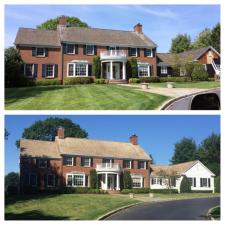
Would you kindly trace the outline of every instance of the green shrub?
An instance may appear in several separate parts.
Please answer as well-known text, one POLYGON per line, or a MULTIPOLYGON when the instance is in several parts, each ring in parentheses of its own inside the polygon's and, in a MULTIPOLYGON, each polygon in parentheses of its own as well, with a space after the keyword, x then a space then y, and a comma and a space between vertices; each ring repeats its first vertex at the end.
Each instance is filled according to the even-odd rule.
POLYGON ((177 194, 178 192, 178 190, 176 189, 150 189, 150 193, 154 193, 167 194, 177 194))
POLYGON ((17 195, 19 193, 18 188, 19 187, 11 185, 7 187, 7 192, 6 190, 7 194, 8 195, 17 195))
POLYGON ((123 176, 123 188, 126 189, 130 189, 132 186, 132 179, 130 173, 130 171, 124 171, 123 176))
POLYGON ((189 77, 183 76, 185 77, 162 77, 160 78, 160 82, 190 82, 191 80, 191 78, 189 77))
POLYGON ((191 190, 191 193, 212 193, 212 191, 210 190, 191 190))
POLYGON ((145 193, 149 193, 150 191, 150 189, 148 188, 134 188, 132 189, 124 189, 120 192, 123 194, 135 193, 136 194, 145 193))
POLYGON ((93 58, 92 69, 92 73, 96 78, 100 78, 101 74, 101 63, 100 58, 101 57, 97 56, 93 58))
POLYGON ((97 187, 97 174, 95 169, 92 169, 90 172, 90 186, 92 189, 96 189, 97 187))
POLYGON ((192 79, 192 80, 197 81, 207 81, 209 77, 209 76, 208 72, 207 72, 202 64, 196 64, 191 75, 192 79))
POLYGON ((218 176, 214 179, 215 193, 220 193, 220 176, 218 176))
POLYGON ((104 79, 95 79, 95 83, 98 84, 106 84, 106 80, 104 79))
POLYGON ((130 78, 129 81, 129 83, 140 83, 140 79, 138 78, 130 78))
POLYGON ((48 80, 38 80, 34 81, 36 86, 42 86, 57 85, 61 85, 61 81, 57 79, 48 79, 50 80, 46 79, 48 80))
POLYGON ((93 77, 76 77, 70 78, 72 77, 69 77, 65 78, 63 82, 65 86, 66 85, 70 85, 83 84, 89 84, 94 82, 94 81, 93 77))
POLYGON ((140 83, 159 83, 160 82, 160 78, 158 77, 140 77, 142 78, 138 78, 140 79, 140 83))
POLYGON ((190 193, 191 191, 191 185, 187 177, 185 176, 184 175, 180 185, 180 193, 190 193))

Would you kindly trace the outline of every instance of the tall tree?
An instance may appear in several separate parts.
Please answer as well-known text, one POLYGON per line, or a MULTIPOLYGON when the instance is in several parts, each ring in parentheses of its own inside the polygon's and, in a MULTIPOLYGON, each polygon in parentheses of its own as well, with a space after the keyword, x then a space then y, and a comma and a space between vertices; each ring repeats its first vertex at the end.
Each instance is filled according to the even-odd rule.
POLYGON ((220 41, 221 43, 220 34, 220 29, 221 29, 220 27, 220 23, 218 23, 214 26, 216 27, 213 27, 211 34, 211 44, 219 53, 220 51, 220 41))
MULTIPOLYGON (((57 131, 58 127, 63 127, 65 130, 65 137, 71 137, 86 138, 88 137, 88 133, 77 124, 73 123, 73 121, 69 119, 64 119, 55 117, 51 117, 41 121, 37 121, 32 125, 28 128, 25 128, 23 134, 22 133, 22 138, 38 140, 54 141, 57 134, 57 131)), ((19 144, 18 140, 16 144, 19 148, 19 144)))
POLYGON ((197 158, 211 170, 217 175, 220 175, 220 135, 218 135, 213 133, 205 139, 203 141, 201 144, 197 153, 197 158))
POLYGON ((185 162, 190 161, 195 159, 196 155, 196 153, 197 149, 196 144, 194 140, 190 138, 185 138, 185 137, 180 140, 180 141, 175 144, 175 147, 173 156, 171 160, 172 164, 182 163, 185 162))
POLYGON ((194 48, 198 48, 207 47, 212 45, 212 41, 211 36, 212 36, 212 32, 209 28, 205 28, 202 32, 199 33, 195 41, 193 42, 192 47, 194 48))
MULTIPOLYGON (((58 18, 53 18, 46 21, 39 25, 37 25, 38 30, 39 29, 50 30, 57 30, 57 26, 59 23, 59 18, 61 17, 56 17, 58 18)), ((72 17, 66 16, 68 26, 83 27, 88 27, 88 24, 82 21, 78 18, 76 17, 72 17)))
POLYGON ((5 189, 6 191, 9 186, 14 186, 18 187, 19 185, 19 174, 15 172, 11 172, 6 175, 5 176, 5 189))
POLYGON ((179 34, 174 38, 173 37, 172 42, 170 50, 171 53, 179 53, 189 50, 191 45, 191 39, 189 35, 185 34, 179 34))

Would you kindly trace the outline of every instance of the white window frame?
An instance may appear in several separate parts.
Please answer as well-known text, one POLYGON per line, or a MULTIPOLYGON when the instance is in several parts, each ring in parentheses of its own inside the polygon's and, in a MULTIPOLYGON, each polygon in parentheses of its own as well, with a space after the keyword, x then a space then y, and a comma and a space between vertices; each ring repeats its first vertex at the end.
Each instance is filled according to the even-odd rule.
POLYGON ((91 158, 89 157, 82 157, 83 162, 83 166, 86 167, 91 167, 91 158), (88 165, 84 165, 84 160, 87 159, 88 159, 89 163, 88 161, 88 165))
POLYGON ((75 63, 68 63, 67 66, 67 76, 70 77, 74 77, 75 75, 75 63), (73 75, 69 75, 69 66, 72 65, 73 67, 73 75))
POLYGON ((67 66, 67 77, 88 77, 88 64, 89 66, 88 62, 75 62, 71 63, 68 63, 67 66), (86 75, 78 75, 76 74, 76 70, 77 64, 81 64, 86 65, 86 75), (69 65, 73 65, 73 75, 69 75, 69 65))
POLYGON ((66 44, 66 54, 75 54, 75 48, 76 48, 74 44, 66 44), (73 52, 68 52, 68 46, 73 46, 73 52))
POLYGON ((151 48, 146 48, 145 50, 146 57, 153 57, 153 52, 151 48), (146 51, 150 51, 150 54, 148 56, 146 51))
POLYGON ((55 71, 55 64, 45 64, 45 78, 54 78, 54 77, 55 73, 54 75, 55 71), (53 68, 53 74, 51 75, 47 75, 47 66, 52 66, 53 68))
POLYGON ((47 183, 47 187, 55 187, 55 174, 47 174, 47 183), (48 178, 49 176, 53 176, 53 185, 49 185, 48 180, 50 179, 48 178))
POLYGON ((30 173, 29 176, 29 185, 33 187, 36 187, 37 185, 37 174, 33 173, 30 173), (35 176, 36 177, 35 181, 35 185, 31 185, 31 181, 30 183, 31 179, 31 176, 35 176))
POLYGON ((45 57, 46 56, 45 49, 44 47, 36 47, 36 56, 39 57, 45 57), (43 54, 41 55, 42 54, 38 54, 38 49, 43 49, 43 54))
POLYGON ((138 77, 150 77, 151 76, 150 71, 150 65, 149 64, 139 63, 138 64, 138 77), (145 67, 146 65, 147 69, 147 73, 148 72, 147 76, 140 76, 140 67, 145 67))
POLYGON ((162 65, 161 68, 161 74, 167 74, 168 72, 168 67, 164 65, 162 65))
MULTIPOLYGON (((208 178, 202 177, 201 176, 200 181, 200 186, 201 188, 206 187, 208 187, 208 178), (203 179, 206 180, 206 185, 202 185, 201 187, 201 179, 202 179, 203 182, 203 179)), ((202 182, 202 184, 203 184, 203 183, 202 182)))
POLYGON ((137 48, 131 47, 130 50, 130 56, 133 57, 137 57, 137 52, 138 54, 137 48), (136 49, 136 54, 134 55, 131 54, 131 49, 136 49))
MULTIPOLYGON (((140 160, 139 163, 144 162, 142 163, 144 163, 144 168, 138 168, 141 169, 146 169, 146 161, 142 160, 140 160)), ((140 165, 141 164, 139 164, 139 165, 140 165)))
POLYGON ((161 177, 152 177, 151 180, 151 185, 158 185, 162 186, 163 184, 163 178, 161 177), (152 184, 152 180, 154 180, 154 184, 152 184), (160 185, 160 181, 161 179, 161 183, 160 185))
MULTIPOLYGON (((74 157, 72 156, 62 156, 68 158, 72 158, 72 164, 67 164, 63 166, 74 166, 74 157)), ((63 158, 63 160, 64 160, 64 159, 63 158)))
MULTIPOLYGON (((143 188, 143 176, 139 175, 131 175, 132 183, 132 188, 143 188), (137 186, 133 186, 133 179, 139 179, 140 181, 140 187, 137 186)), ((136 181, 135 183, 137 183, 136 181)))
POLYGON ((46 159, 40 158, 39 161, 39 168, 47 168, 48 162, 48 160, 46 159), (45 166, 44 167, 40 165, 41 163, 40 164, 41 160, 44 160, 45 162, 45 166))
POLYGON ((94 55, 95 46, 93 45, 86 45, 86 55, 94 55), (88 48, 92 48, 92 52, 90 53, 88 53, 88 48))
POLYGON ((28 78, 33 78, 34 74, 34 64, 30 63, 25 63, 24 66, 24 76, 28 78), (28 65, 32 65, 32 75, 31 76, 27 76, 26 73, 26 66, 28 65))
MULTIPOLYGON (((129 161, 129 165, 131 166, 127 167, 124 167, 124 169, 131 169, 132 167, 131 168, 132 162, 132 160, 123 160, 125 161, 129 161)), ((125 165, 124 162, 123 165, 125 165)))
POLYGON ((66 186, 69 187, 85 187, 85 174, 83 173, 69 173, 67 174, 66 175, 66 186), (83 185, 75 185, 74 182, 75 177, 74 179, 75 176, 82 176, 83 178, 83 185), (72 176, 72 185, 68 185, 68 176, 72 176))

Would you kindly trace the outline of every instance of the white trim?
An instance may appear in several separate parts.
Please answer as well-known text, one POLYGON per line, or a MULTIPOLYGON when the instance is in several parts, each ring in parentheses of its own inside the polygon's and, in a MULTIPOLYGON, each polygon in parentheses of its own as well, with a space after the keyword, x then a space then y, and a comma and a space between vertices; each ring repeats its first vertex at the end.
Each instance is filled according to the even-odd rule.
POLYGON ((54 78, 55 72, 55 64, 45 64, 45 78, 54 78), (52 66, 53 68, 53 74, 51 75, 47 75, 47 66, 52 66))
POLYGON ((162 65, 161 68, 160 72, 162 73, 160 74, 167 74, 168 72, 168 67, 164 65, 162 65))
POLYGON ((68 63, 67 66, 67 77, 74 77, 75 71, 75 63, 68 63), (69 65, 72 65, 73 67, 73 75, 69 75, 69 65))
POLYGON ((137 49, 139 48, 136 47, 130 47, 130 52, 131 54, 131 49, 136 49, 136 55, 130 55, 130 57, 138 57, 138 53, 137 49))
POLYGON ((74 166, 74 157, 72 156, 63 156, 63 163, 64 161, 64 157, 71 158, 72 158, 72 164, 67 164, 63 166, 74 166))
MULTIPOLYGON (((127 161, 130 161, 129 165, 130 163, 130 167, 123 167, 125 169, 132 169, 132 160, 128 160, 130 159, 126 160, 123 161, 127 161)), ((124 166, 124 162, 123 162, 123 166, 124 166)))
POLYGON ((36 48, 35 52, 36 50, 36 57, 46 57, 46 55, 45 48, 43 47, 34 47, 36 48), (38 55, 37 52, 38 54, 38 49, 43 49, 43 55, 38 55))
POLYGON ((67 64, 67 77, 88 77, 88 71, 89 73, 88 69, 88 65, 90 64, 86 61, 82 61, 74 60, 68 63, 67 64), (84 75, 76 75, 76 70, 77 64, 82 64, 86 66, 86 74, 84 75), (73 65, 73 75, 69 75, 69 65, 73 65))
POLYGON ((95 45, 90 44, 86 44, 86 55, 90 55, 94 55, 95 47, 95 45), (93 48, 93 49, 92 53, 87 54, 89 53, 87 53, 87 47, 90 46, 88 47, 92 46, 93 48))
POLYGON ((67 173, 66 176, 66 187, 85 187, 85 174, 83 173, 67 173), (82 176, 83 178, 83 185, 74 185, 74 177, 76 176, 82 176), (68 185, 68 176, 72 176, 72 185, 70 185, 72 186, 68 185))
MULTIPOLYGON (((150 55, 146 55, 146 57, 150 57, 151 58, 153 57, 153 49, 152 48, 145 48, 145 51, 147 50, 150 50, 151 51, 151 54, 150 55)), ((145 53, 146 53, 146 52, 145 53)))
POLYGON ((32 63, 24 63, 24 76, 28 78, 33 78, 34 76, 34 65, 36 64, 32 63), (27 76, 26 73, 26 66, 28 65, 32 65, 32 75, 31 76, 27 76))
MULTIPOLYGON (((87 165, 83 165, 83 167, 91 167, 91 157, 82 157, 82 160, 87 159, 89 159, 89 164, 87 165)), ((83 160, 83 162, 84 162, 84 161, 83 160)))
POLYGON ((146 164, 147 164, 145 160, 140 160, 137 162, 141 163, 139 162, 144 162, 144 168, 138 168, 141 169, 145 169, 146 171, 146 164))
POLYGON ((143 186, 143 181, 144 177, 141 175, 135 174, 131 174, 132 184, 132 188, 143 188, 144 184, 143 186), (133 179, 140 179, 140 187, 133 187, 133 179))
POLYGON ((152 66, 148 63, 138 63, 138 77, 150 77, 150 66, 152 66), (140 76, 140 72, 139 68, 141 67, 147 67, 147 76, 140 76))
POLYGON ((55 187, 55 174, 47 174, 47 187, 55 187), (48 176, 53 176, 54 177, 53 181, 53 185, 49 185, 48 182, 48 176))
POLYGON ((66 44, 66 54, 71 55, 75 54, 75 47, 76 49, 75 44, 66 44), (74 46, 73 53, 68 53, 68 45, 73 45, 74 46))

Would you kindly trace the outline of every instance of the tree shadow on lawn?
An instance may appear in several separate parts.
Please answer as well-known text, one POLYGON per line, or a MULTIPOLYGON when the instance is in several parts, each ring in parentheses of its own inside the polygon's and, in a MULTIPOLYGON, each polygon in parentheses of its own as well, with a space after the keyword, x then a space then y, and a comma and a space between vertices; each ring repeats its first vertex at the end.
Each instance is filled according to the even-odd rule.
POLYGON ((5 220, 64 220, 69 219, 69 217, 55 216, 46 214, 38 210, 31 210, 33 211, 29 211, 17 214, 15 213, 5 213, 5 220))

